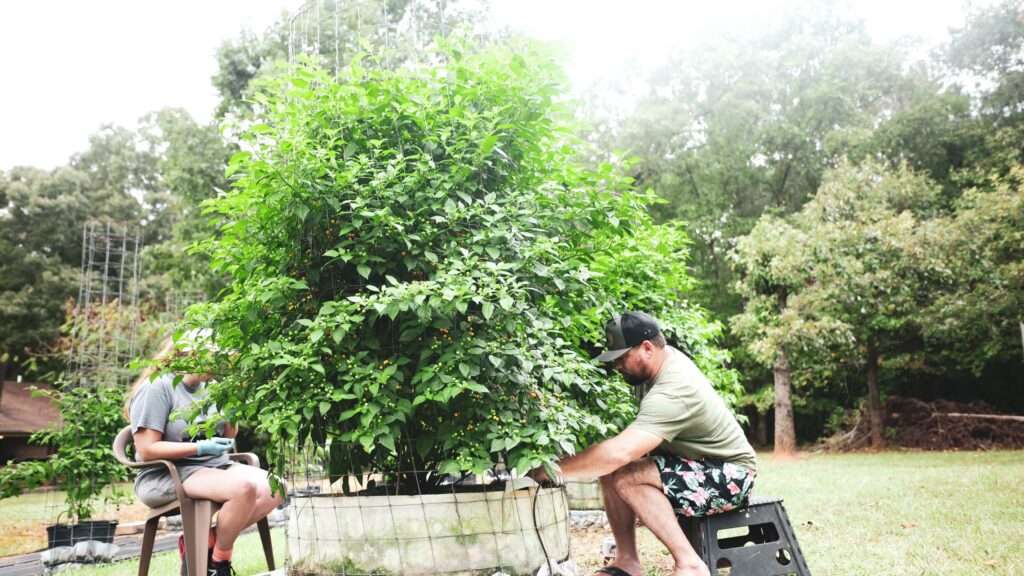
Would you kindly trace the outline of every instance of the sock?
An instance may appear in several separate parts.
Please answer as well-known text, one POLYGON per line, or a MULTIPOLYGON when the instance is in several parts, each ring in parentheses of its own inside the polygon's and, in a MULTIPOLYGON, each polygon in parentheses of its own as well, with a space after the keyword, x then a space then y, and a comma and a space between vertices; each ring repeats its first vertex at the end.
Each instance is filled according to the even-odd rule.
POLYGON ((213 552, 212 558, 215 563, 218 563, 224 561, 230 561, 233 553, 233 549, 226 550, 222 550, 218 547, 214 547, 213 552))

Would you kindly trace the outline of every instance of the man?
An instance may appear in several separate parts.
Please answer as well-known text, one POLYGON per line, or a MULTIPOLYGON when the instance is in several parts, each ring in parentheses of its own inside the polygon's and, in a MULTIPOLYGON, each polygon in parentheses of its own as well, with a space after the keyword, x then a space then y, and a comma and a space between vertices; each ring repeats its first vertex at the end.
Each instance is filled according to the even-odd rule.
MULTIPOLYGON (((635 526, 637 517, 667 548, 675 561, 673 576, 709 576, 709 570, 683 534, 677 516, 700 516, 734 508, 746 502, 755 478, 756 457, 735 418, 694 363, 677 349, 667 346, 656 320, 641 312, 626 312, 607 324, 608 349, 597 360, 611 363, 629 384, 650 386, 641 401, 637 417, 623 432, 558 463, 564 477, 600 477, 606 513, 617 545, 616 559, 611 565, 597 570, 615 576, 639 576, 643 574, 636 546, 635 526)), ((537 481, 549 479, 540 467, 528 474, 537 481)))

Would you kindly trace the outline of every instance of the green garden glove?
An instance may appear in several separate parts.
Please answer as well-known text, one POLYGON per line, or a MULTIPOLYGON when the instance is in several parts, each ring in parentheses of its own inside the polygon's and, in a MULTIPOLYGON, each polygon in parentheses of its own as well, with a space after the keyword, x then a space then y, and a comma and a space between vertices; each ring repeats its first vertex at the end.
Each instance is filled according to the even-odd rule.
POLYGON ((204 440, 197 441, 197 455, 202 456, 214 456, 224 454, 231 450, 233 443, 233 439, 218 437, 204 440))

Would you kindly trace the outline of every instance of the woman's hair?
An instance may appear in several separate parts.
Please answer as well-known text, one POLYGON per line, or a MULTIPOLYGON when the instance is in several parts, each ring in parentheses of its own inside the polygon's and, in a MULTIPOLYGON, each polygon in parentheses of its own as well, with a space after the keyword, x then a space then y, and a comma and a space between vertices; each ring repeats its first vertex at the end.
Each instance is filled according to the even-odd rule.
POLYGON ((132 385, 126 397, 123 409, 123 413, 125 418, 130 421, 130 404, 140 388, 148 382, 155 371, 157 370, 159 361, 168 356, 174 348, 174 340, 172 336, 168 336, 161 343, 160 347, 153 360, 143 371, 138 378, 132 385))

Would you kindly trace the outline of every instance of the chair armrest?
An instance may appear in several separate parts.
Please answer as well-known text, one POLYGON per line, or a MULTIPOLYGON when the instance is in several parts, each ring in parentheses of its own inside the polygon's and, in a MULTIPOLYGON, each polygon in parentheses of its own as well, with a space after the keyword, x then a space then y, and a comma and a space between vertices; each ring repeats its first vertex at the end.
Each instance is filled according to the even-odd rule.
POLYGON ((231 460, 259 468, 260 466, 260 461, 258 456, 253 453, 232 453, 227 455, 231 460))
POLYGON ((163 459, 157 459, 153 460, 140 462, 124 462, 129 468, 138 469, 148 468, 156 466, 162 466, 166 467, 175 487, 179 502, 183 502, 186 497, 181 480, 175 465, 171 461, 163 459))

